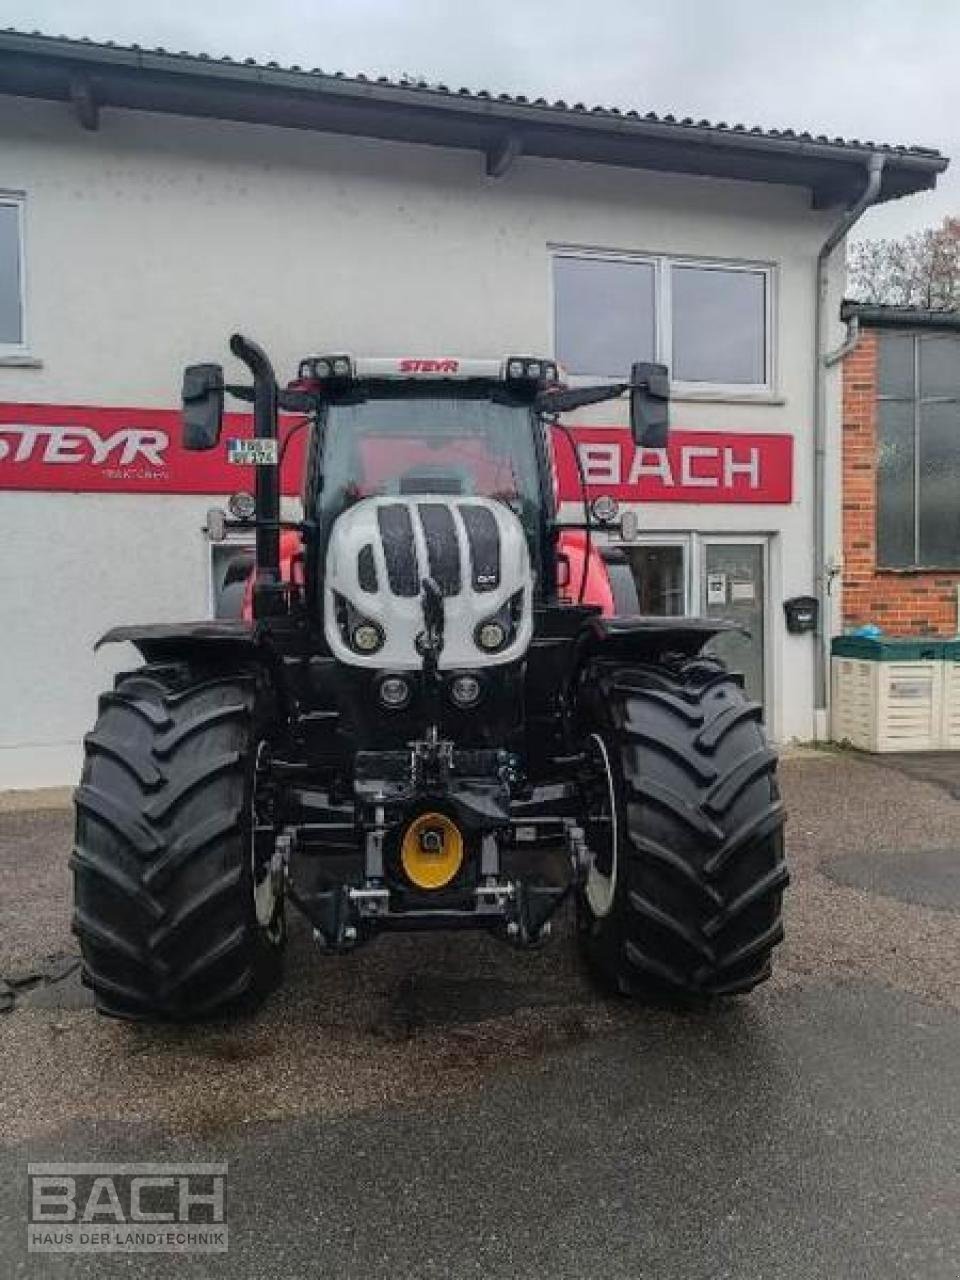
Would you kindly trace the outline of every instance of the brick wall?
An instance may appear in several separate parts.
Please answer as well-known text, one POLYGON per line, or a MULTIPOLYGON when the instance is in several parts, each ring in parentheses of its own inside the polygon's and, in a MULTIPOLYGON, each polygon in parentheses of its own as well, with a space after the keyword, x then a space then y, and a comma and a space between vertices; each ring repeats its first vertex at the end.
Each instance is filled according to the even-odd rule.
POLYGON ((876 331, 863 330, 857 348, 845 358, 843 372, 842 462, 843 484, 843 627, 847 629, 874 622, 889 634, 955 634, 957 630, 957 588, 960 572, 878 571, 876 563, 876 462, 877 452, 876 397, 878 345, 876 331))

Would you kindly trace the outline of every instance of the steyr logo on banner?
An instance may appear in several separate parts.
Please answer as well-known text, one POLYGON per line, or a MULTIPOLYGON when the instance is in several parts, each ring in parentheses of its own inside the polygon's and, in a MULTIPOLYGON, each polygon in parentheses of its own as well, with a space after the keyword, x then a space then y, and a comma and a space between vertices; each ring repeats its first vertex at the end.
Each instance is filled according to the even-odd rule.
POLYGON ((77 425, 0 424, 0 460, 20 464, 39 461, 47 465, 67 465, 112 466, 127 468, 139 465, 163 470, 164 454, 169 444, 169 435, 162 430, 127 427, 102 435, 93 428, 77 425))

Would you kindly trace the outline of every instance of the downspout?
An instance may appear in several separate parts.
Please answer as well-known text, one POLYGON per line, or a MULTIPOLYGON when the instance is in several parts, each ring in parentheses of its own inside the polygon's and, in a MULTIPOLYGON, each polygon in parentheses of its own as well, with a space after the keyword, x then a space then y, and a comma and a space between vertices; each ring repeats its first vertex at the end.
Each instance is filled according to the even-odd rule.
MULTIPOLYGON (((822 350, 828 283, 828 267, 830 256, 866 210, 875 202, 880 190, 885 157, 874 152, 867 160, 865 185, 858 199, 846 209, 821 246, 817 256, 814 331, 814 476, 813 511, 814 571, 819 607, 819 622, 815 641, 814 682, 815 733, 826 737, 827 732, 829 648, 830 644, 830 623, 829 619, 831 575, 826 564, 826 482, 827 468, 826 445, 826 389, 825 368, 829 358, 822 350)), ((856 339, 853 333, 848 333, 848 341, 856 339)))
POLYGON ((859 341, 860 333, 860 319, 859 314, 855 313, 846 322, 846 336, 843 342, 838 347, 823 355, 822 360, 824 366, 830 368, 842 361, 846 356, 854 351, 859 341))

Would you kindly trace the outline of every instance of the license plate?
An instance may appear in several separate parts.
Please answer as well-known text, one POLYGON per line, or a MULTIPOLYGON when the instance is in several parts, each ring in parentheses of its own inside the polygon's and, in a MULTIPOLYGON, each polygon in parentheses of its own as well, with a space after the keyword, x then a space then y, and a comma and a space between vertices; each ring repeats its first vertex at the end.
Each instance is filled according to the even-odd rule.
POLYGON ((227 444, 227 459, 229 463, 237 465, 278 465, 278 440, 267 438, 243 439, 228 439, 227 444))

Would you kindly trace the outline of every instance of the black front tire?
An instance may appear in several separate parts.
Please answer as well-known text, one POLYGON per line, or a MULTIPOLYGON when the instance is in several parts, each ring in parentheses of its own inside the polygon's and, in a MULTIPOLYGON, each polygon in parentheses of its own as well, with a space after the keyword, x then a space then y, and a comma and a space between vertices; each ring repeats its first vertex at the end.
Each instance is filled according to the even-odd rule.
POLYGON ((744 993, 770 976, 773 949, 783 938, 781 899, 788 879, 783 842, 784 811, 775 779, 776 757, 765 739, 759 705, 746 699, 740 681, 714 659, 698 658, 671 669, 596 662, 586 671, 580 693, 581 727, 595 768, 608 766, 609 817, 592 824, 601 835, 605 823, 613 838, 578 902, 579 937, 589 966, 608 986, 621 993, 662 1003, 744 993))
POLYGON ((188 1021, 256 1002, 277 982, 285 936, 282 894, 258 915, 255 902, 252 831, 258 747, 271 722, 272 700, 254 672, 220 673, 186 664, 148 666, 118 677, 113 691, 102 696, 97 724, 85 740, 85 764, 76 797, 76 839, 71 863, 74 874, 74 929, 80 940, 84 981, 93 988, 98 1011, 115 1017, 188 1021))

